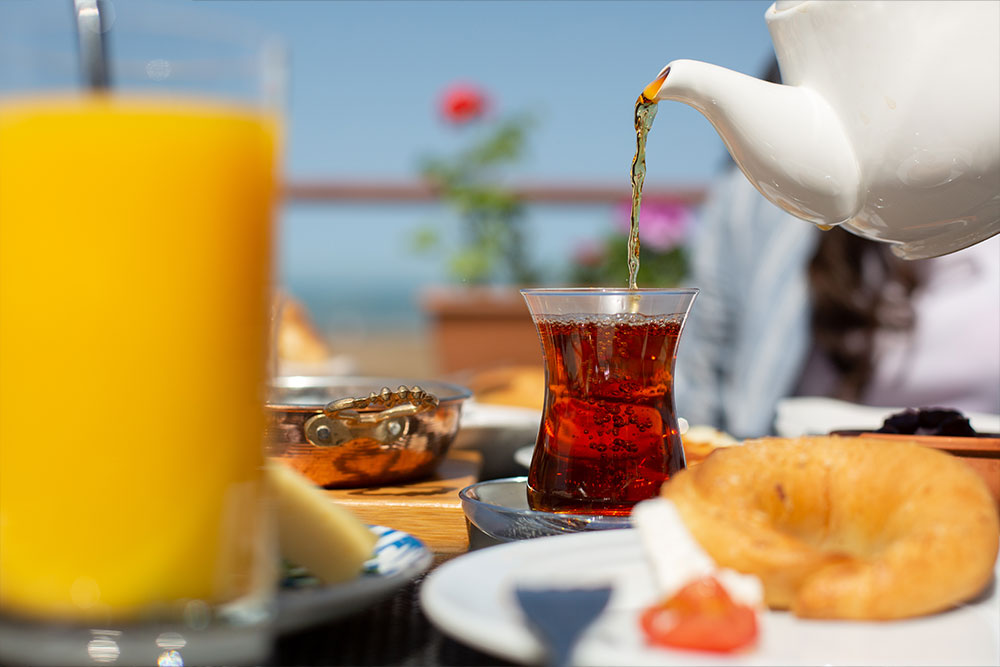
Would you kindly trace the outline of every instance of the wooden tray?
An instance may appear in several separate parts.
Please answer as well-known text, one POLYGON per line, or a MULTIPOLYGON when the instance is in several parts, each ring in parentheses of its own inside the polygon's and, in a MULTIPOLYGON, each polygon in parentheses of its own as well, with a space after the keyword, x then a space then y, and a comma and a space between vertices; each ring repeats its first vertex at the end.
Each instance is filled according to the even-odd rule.
POLYGON ((479 452, 468 450, 455 450, 448 453, 432 477, 412 483, 377 487, 325 490, 327 495, 349 509, 364 522, 393 528, 409 533, 423 542, 440 560, 468 551, 468 537, 464 515, 458 493, 461 489, 478 481, 482 458, 479 452))

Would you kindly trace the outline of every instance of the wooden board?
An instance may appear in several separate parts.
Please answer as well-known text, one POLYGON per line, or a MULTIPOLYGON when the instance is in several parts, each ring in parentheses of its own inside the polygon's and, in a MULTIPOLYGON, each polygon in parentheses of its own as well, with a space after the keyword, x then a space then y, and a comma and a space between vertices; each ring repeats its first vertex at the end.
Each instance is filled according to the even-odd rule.
POLYGON ((440 559, 463 553, 468 550, 468 537, 464 515, 458 493, 461 489, 478 481, 482 458, 479 452, 467 450, 450 451, 434 476, 417 482, 390 486, 327 490, 326 494, 353 512, 364 522, 398 529, 417 537, 440 559))

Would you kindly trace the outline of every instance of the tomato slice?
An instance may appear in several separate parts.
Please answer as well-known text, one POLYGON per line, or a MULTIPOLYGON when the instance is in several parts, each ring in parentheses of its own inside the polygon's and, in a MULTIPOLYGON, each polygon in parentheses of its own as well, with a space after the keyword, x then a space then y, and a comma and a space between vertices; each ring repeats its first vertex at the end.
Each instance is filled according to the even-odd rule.
POLYGON ((669 647, 717 652, 730 652, 747 646, 755 641, 758 634, 756 614, 752 607, 734 602, 719 582, 713 577, 704 577, 687 584, 671 598, 644 611, 640 619, 641 626, 651 643, 669 647))

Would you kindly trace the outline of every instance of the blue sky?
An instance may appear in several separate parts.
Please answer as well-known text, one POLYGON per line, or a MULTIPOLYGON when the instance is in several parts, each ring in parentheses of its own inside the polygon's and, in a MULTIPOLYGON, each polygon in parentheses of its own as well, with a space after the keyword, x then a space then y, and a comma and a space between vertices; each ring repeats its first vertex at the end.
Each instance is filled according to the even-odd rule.
MULTIPOLYGON (((438 118, 436 102, 443 88, 456 81, 472 81, 488 91, 497 114, 528 111, 538 118, 527 155, 509 177, 517 181, 626 183, 634 147, 633 106, 639 91, 673 58, 701 59, 755 75, 762 69, 773 51, 763 16, 769 1, 529 2, 448 1, 436 2, 252 1, 217 0, 202 3, 219 13, 231 13, 279 34, 289 49, 291 81, 286 168, 290 177, 406 180, 414 178, 421 155, 452 152, 468 138, 438 118)), ((435 224, 455 234, 455 220, 436 206, 374 206, 289 207, 283 216, 280 281, 307 304, 324 328, 359 333, 389 327, 419 326, 418 297, 423 286, 449 281, 442 257, 413 254, 409 240, 418 225, 435 224)), ((648 144, 648 185, 700 184, 710 180, 723 162, 723 146, 706 119, 685 105, 669 104, 661 107, 648 144)), ((603 235, 612 225, 612 210, 599 207, 548 207, 532 207, 529 222, 533 256, 557 281, 578 242, 603 235)))
MULTIPOLYGON (((410 178, 420 154, 448 149, 461 137, 438 121, 435 111, 436 95, 453 80, 473 81, 488 90, 499 112, 527 110, 543 117, 520 173, 527 178, 612 181, 623 178, 632 154, 631 108, 639 91, 670 60, 683 57, 708 61, 748 73, 760 72, 772 49, 763 16, 769 2, 759 0, 607 2, 450 1, 358 2, 330 0, 201 0, 216 13, 237 15, 281 36, 291 54, 290 132, 286 166, 292 176, 372 177, 410 178)), ((703 182, 719 165, 721 144, 704 118, 680 104, 661 109, 650 145, 650 182, 703 182)))
MULTIPOLYGON (((527 155, 509 177, 515 181, 578 182, 626 185, 634 147, 633 106, 638 93, 670 59, 685 58, 704 60, 752 74, 761 72, 773 52, 763 15, 768 1, 523 2, 453 1, 370 2, 202 0, 213 11, 258 24, 280 35, 290 51, 289 139, 285 166, 290 177, 406 180, 414 178, 421 155, 452 152, 467 138, 438 119, 435 103, 443 88, 456 81, 472 81, 487 90, 498 114, 529 111, 538 118, 527 155)), ((430 222, 453 234, 455 221, 438 206, 294 206, 283 213, 280 281, 307 304, 325 328, 362 332, 379 328, 412 326, 420 318, 415 303, 423 286, 448 281, 441 257, 414 255, 409 242, 415 228, 430 222)), ((664 104, 659 111, 648 146, 648 185, 706 184, 717 172, 725 154, 722 144, 706 119, 681 104, 664 104)), ((600 236, 612 226, 612 211, 604 207, 531 207, 529 224, 534 256, 556 281, 578 242, 600 236)))

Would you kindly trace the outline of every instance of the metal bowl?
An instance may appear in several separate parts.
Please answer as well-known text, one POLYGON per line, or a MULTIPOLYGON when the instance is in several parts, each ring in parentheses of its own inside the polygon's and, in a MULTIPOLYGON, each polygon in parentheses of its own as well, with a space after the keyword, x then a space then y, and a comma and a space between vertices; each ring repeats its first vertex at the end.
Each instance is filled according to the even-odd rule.
POLYGON ((446 454, 458 431, 462 405, 472 394, 466 387, 437 381, 416 381, 392 378, 290 376, 276 379, 271 385, 267 405, 267 425, 266 448, 269 456, 283 461, 324 488, 343 488, 375 486, 411 481, 430 475, 446 454))

